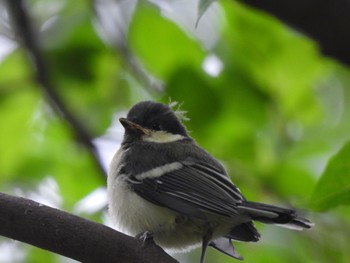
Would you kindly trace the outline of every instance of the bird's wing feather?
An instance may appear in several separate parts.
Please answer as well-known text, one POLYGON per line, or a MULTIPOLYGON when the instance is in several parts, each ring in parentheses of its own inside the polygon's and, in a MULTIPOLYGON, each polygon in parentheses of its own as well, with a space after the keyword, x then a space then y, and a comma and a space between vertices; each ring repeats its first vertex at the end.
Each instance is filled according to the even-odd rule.
POLYGON ((134 191, 145 199, 151 202, 171 209, 186 215, 198 217, 204 217, 209 213, 218 214, 229 217, 237 214, 236 206, 241 203, 244 199, 239 190, 233 184, 225 174, 214 166, 207 164, 188 161, 189 162, 178 162, 173 165, 169 165, 163 169, 157 168, 157 174, 154 170, 152 173, 148 172, 142 174, 129 176, 130 182, 134 191))

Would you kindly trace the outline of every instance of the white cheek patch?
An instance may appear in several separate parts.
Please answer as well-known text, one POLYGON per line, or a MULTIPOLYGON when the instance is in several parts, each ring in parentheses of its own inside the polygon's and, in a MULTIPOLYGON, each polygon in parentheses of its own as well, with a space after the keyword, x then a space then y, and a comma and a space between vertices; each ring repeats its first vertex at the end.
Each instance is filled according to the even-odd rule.
POLYGON ((143 138, 145 141, 159 143, 165 143, 172 142, 180 140, 184 138, 184 136, 177 134, 173 134, 162 131, 152 131, 149 135, 145 135, 143 138))
POLYGON ((148 178, 156 178, 173 171, 181 169, 184 166, 179 162, 172 162, 174 163, 167 164, 153 169, 149 170, 146 172, 139 174, 135 176, 138 180, 140 180, 148 178))

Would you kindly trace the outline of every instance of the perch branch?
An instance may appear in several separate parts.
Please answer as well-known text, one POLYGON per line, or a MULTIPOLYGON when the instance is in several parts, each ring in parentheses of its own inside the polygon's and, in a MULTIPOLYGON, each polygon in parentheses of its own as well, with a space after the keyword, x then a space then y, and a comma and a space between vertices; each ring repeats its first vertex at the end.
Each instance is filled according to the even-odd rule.
POLYGON ((86 262, 113 263, 117 262, 140 263, 151 263, 155 262, 164 263, 174 263, 178 262, 163 251, 161 248, 154 243, 143 245, 141 241, 118 232, 108 227, 68 213, 41 204, 28 199, 22 198, 0 193, 0 235, 33 245, 40 248, 68 257, 81 262, 86 262))

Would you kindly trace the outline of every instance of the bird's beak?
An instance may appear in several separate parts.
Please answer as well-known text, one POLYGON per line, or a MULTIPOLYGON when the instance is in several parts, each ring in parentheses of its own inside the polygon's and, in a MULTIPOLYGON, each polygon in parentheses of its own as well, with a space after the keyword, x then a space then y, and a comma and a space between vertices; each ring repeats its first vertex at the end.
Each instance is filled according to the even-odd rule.
POLYGON ((120 118, 119 120, 121 124, 122 124, 126 131, 130 131, 133 132, 137 131, 143 133, 141 134, 149 135, 151 131, 141 126, 140 125, 130 121, 125 118, 120 118))

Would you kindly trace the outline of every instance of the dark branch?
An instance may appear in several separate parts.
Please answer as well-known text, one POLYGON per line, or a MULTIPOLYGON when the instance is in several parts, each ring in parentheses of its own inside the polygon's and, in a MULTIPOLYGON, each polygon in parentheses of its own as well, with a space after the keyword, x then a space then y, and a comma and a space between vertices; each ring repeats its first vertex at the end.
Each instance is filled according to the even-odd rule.
POLYGON ((105 172, 99 158, 96 148, 92 142, 92 138, 83 125, 75 118, 57 92, 57 89, 51 79, 48 65, 39 47, 37 36, 31 26, 31 22, 24 6, 25 3, 21 0, 8 0, 7 3, 9 12, 11 15, 12 22, 18 38, 26 49, 35 70, 36 78, 38 83, 53 109, 66 120, 75 136, 78 141, 87 148, 102 173, 105 174, 105 172))
POLYGON ((295 28, 309 36, 318 42, 323 53, 337 59, 345 64, 350 65, 350 36, 349 32, 350 18, 350 0, 283 0, 244 0, 240 1, 268 12, 275 16, 287 24, 295 28))
POLYGON ((65 212, 52 208, 24 198, 16 197, 0 193, 0 235, 27 243, 82 262, 95 262, 104 263, 112 262, 126 262, 130 263, 137 262, 151 263, 155 262, 164 263, 175 263, 177 261, 168 255, 158 246, 154 244, 147 244, 143 246, 141 241, 125 235, 105 226, 65 212))

